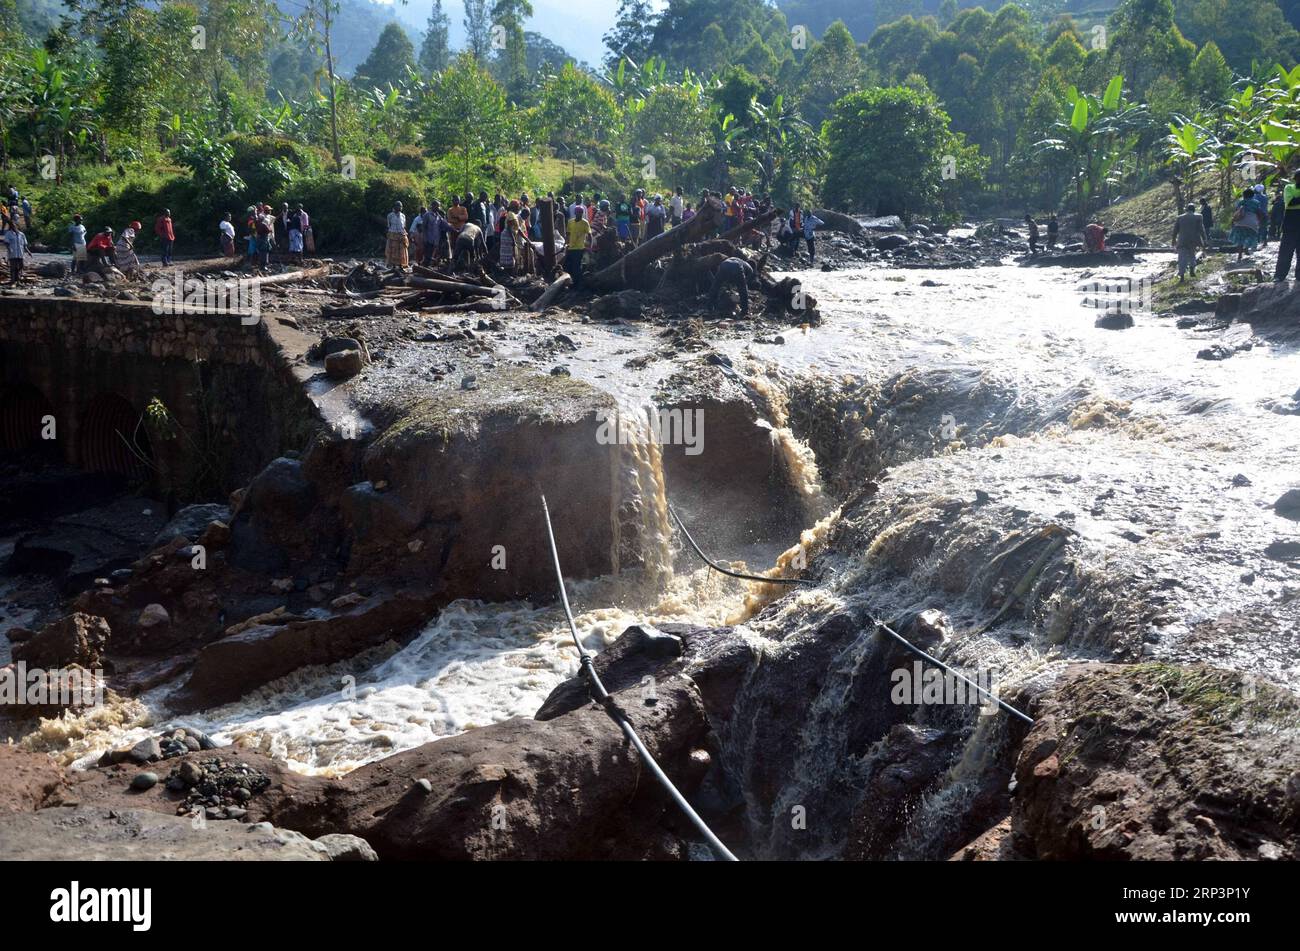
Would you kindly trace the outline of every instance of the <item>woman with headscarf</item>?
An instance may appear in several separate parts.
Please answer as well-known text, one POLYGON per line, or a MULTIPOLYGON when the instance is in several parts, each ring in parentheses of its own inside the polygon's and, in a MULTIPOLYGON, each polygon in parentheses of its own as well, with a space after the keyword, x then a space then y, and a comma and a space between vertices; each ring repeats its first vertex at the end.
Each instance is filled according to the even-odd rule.
POLYGON ((520 240, 519 225, 519 220, 515 213, 518 208, 518 202, 513 200, 509 211, 502 211, 500 215, 501 229, 498 239, 497 252, 499 266, 511 274, 515 273, 518 245, 520 240))
POLYGON ((115 255, 118 268, 125 274, 130 276, 140 271, 140 264, 134 249, 134 241, 142 224, 138 221, 132 221, 122 232, 115 245, 115 255))
POLYGON ((1237 250, 1239 262, 1247 252, 1253 252, 1257 249, 1259 240, 1259 228, 1261 220, 1253 188, 1247 186, 1242 197, 1237 203, 1233 214, 1230 241, 1237 250))
POLYGON ((402 202, 396 201, 387 217, 387 230, 385 256, 386 262, 390 267, 404 269, 409 266, 408 247, 408 238, 406 230, 406 218, 402 210, 402 202))

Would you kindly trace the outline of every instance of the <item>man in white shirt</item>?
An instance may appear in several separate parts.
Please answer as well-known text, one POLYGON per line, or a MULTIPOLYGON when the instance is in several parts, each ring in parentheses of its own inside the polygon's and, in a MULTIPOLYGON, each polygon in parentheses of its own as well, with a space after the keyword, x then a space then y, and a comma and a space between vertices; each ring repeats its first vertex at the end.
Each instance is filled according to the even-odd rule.
POLYGON ((75 214, 73 218, 73 223, 67 228, 71 239, 73 258, 71 272, 75 274, 86 269, 87 258, 86 237, 87 232, 81 214, 75 214))
POLYGON ((10 274, 10 285, 16 285, 21 278, 24 264, 24 259, 29 253, 26 235, 15 227, 4 232, 3 236, 7 245, 10 274))
POLYGON ((670 201, 671 223, 674 227, 681 224, 684 207, 684 200, 682 189, 678 186, 672 196, 670 201))

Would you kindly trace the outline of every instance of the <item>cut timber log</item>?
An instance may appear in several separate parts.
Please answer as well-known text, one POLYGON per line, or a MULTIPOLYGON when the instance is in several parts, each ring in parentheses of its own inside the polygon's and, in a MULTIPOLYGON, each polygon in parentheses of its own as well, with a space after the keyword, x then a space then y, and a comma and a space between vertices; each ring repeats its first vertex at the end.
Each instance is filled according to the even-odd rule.
POLYGON ((608 291, 622 289, 629 281, 634 280, 654 261, 677 250, 685 245, 698 240, 714 228, 722 216, 722 204, 717 199, 711 198, 702 204, 694 218, 643 243, 613 264, 587 277, 584 283, 596 291, 608 291))
POLYGON ((863 229, 861 224, 853 217, 827 209, 814 209, 812 213, 823 221, 826 229, 850 234, 855 236, 860 234, 863 229))
POLYGON ((562 275, 549 285, 531 306, 532 311, 542 311, 552 304, 557 297, 572 283, 572 277, 566 273, 562 275))

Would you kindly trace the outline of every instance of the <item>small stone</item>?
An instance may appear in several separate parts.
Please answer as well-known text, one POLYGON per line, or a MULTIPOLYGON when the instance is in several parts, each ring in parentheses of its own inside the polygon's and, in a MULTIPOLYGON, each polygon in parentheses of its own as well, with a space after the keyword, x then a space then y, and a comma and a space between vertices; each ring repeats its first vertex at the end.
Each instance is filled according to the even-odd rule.
POLYGON ((154 762, 162 758, 162 752, 160 744, 156 738, 150 737, 138 743, 129 750, 128 755, 131 760, 138 763, 154 762))
POLYGON ((154 772, 143 772, 136 775, 131 782, 131 788, 141 791, 150 789, 158 783, 159 777, 154 772))
POLYGON ((361 603, 366 600, 364 596, 357 592, 350 592, 331 601, 331 608, 335 610, 343 610, 361 603))
POLYGON ((141 612, 138 618, 139 627, 150 628, 160 625, 170 624, 170 617, 167 611, 161 604, 154 603, 146 606, 141 612))
POLYGON ((415 781, 414 785, 424 793, 427 794, 432 793, 433 789, 431 781, 426 778, 422 778, 415 781))
POLYGON ((188 760, 181 764, 178 774, 182 781, 188 786, 193 786, 201 782, 204 778, 204 773, 203 769, 193 762, 188 760))
POLYGON ((368 842, 355 835, 333 833, 321 836, 314 841, 323 846, 332 861, 378 861, 378 856, 368 842))

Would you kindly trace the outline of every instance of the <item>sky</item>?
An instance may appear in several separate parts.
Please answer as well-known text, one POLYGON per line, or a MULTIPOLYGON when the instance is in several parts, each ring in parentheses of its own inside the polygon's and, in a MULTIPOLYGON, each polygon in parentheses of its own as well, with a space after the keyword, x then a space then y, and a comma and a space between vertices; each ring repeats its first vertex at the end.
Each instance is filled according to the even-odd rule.
MULTIPOLYGON (((535 15, 526 22, 525 29, 540 33, 564 48, 578 60, 594 64, 600 61, 604 53, 602 37, 613 25, 617 10, 617 0, 531 0, 535 15)), ((423 32, 433 0, 409 0, 404 4, 391 0, 373 0, 378 3, 395 7, 397 17, 419 33, 423 32)), ((464 46, 463 0, 443 0, 443 8, 450 21, 450 42, 453 49, 464 46)), ((662 0, 652 5, 659 7, 667 5, 662 0)))

